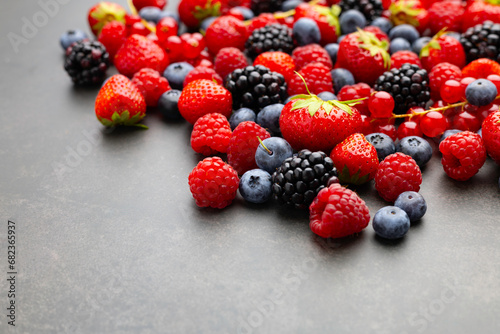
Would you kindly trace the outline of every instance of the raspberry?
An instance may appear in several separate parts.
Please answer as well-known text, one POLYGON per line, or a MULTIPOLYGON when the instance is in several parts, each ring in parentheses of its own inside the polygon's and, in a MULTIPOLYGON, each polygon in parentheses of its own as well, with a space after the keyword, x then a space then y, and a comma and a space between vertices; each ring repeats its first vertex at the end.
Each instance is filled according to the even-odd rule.
POLYGON ((493 60, 484 58, 479 59, 475 60, 462 69, 462 73, 463 77, 473 77, 477 79, 481 78, 485 78, 489 75, 493 74, 500 75, 500 64, 493 60))
POLYGON ((259 144, 258 137, 262 140, 269 138, 270 134, 263 128, 254 122, 250 121, 246 121, 239 124, 232 133, 227 151, 227 156, 229 164, 241 175, 247 171, 258 167, 255 161, 255 153, 259 144))
POLYGON ((496 111, 488 115, 483 122, 482 127, 482 137, 484 141, 485 148, 490 156, 496 163, 500 165, 500 111, 496 111))
POLYGON ((145 68, 133 75, 132 82, 136 86, 144 97, 146 102, 147 106, 153 107, 157 106, 160 96, 171 88, 166 78, 163 77, 159 72, 149 68, 145 68))
POLYGON ((274 52, 265 52, 258 56, 254 61, 253 66, 260 65, 269 68, 272 72, 276 72, 282 74, 287 81, 292 75, 295 69, 295 65, 294 61, 291 56, 283 52, 276 51, 274 52))
POLYGON ((338 238, 361 232, 368 224, 370 220, 369 210, 365 203, 356 193, 349 189, 342 187, 339 183, 335 183, 326 188, 321 190, 310 206, 310 228, 316 234, 324 238, 338 238))
POLYGON ((422 175, 420 169, 414 159, 405 154, 399 152, 387 156, 379 165, 379 167, 375 177, 375 187, 381 197, 388 202, 394 202, 400 194, 406 191, 413 191, 418 192, 422 181, 422 175))
POLYGON ((98 40, 100 42, 104 45, 109 54, 110 61, 113 62, 114 57, 119 49, 125 41, 127 37, 125 24, 119 21, 111 21, 104 26, 100 33, 98 40))
POLYGON ((197 66, 191 71, 187 75, 184 80, 183 86, 185 86, 189 83, 195 80, 202 79, 206 79, 211 80, 220 85, 222 85, 223 81, 220 75, 212 68, 204 66, 197 66))
POLYGON ((206 156, 213 155, 219 153, 226 153, 231 135, 231 130, 230 125, 227 119, 224 115, 217 113, 210 113, 199 118, 194 125, 191 135, 191 146, 195 152, 200 153, 206 156))
POLYGON ((327 67, 331 70, 333 66, 330 56, 324 48, 317 44, 309 44, 309 45, 298 47, 292 52, 292 57, 298 70, 302 69, 306 65, 314 62, 321 63, 327 67))
POLYGON ((455 65, 445 62, 443 62, 433 67, 429 74, 429 85, 431 89, 431 93, 436 95, 436 97, 439 97, 440 91, 442 84, 448 80, 456 80, 460 81, 462 77, 462 73, 459 67, 455 65))
MULTIPOLYGON (((308 88, 310 92, 314 94, 318 94, 322 92, 333 92, 333 85, 330 70, 328 67, 321 63, 312 63, 307 65, 298 72, 305 80, 308 88)), ((298 75, 294 75, 287 81, 288 87, 288 95, 304 94, 308 92, 307 91, 303 81, 298 75)))
POLYGON ((250 34, 255 30, 264 27, 268 25, 275 24, 279 23, 277 19, 270 13, 261 13, 261 14, 251 20, 250 23, 247 28, 249 34, 250 34))
POLYGON ((438 33, 441 29, 446 28, 450 31, 461 31, 461 26, 464 13, 464 8, 461 3, 457 2, 447 1, 438 1, 433 4, 428 10, 429 18, 429 27, 433 35, 438 33))
POLYGON ((391 69, 399 69, 403 64, 407 63, 416 65, 420 67, 421 69, 422 65, 418 55, 415 53, 411 51, 407 51, 401 50, 403 51, 398 51, 391 55, 391 69))
POLYGON ((478 172, 485 162, 486 158, 486 151, 482 139, 478 134, 466 131, 449 136, 439 144, 439 149, 443 155, 442 159, 442 163, 444 170, 448 176, 456 180, 463 181, 468 180, 478 172))
POLYGON ((248 61, 243 52, 236 48, 232 47, 228 47, 220 50, 215 57, 214 64, 216 72, 224 79, 227 75, 231 73, 235 70, 248 66, 248 61))
POLYGON ((203 207, 209 207, 221 209, 231 204, 236 195, 239 184, 238 176, 235 170, 229 165, 223 162, 222 158, 216 157, 209 157, 198 163, 189 175, 188 180, 191 192, 198 206, 203 207))

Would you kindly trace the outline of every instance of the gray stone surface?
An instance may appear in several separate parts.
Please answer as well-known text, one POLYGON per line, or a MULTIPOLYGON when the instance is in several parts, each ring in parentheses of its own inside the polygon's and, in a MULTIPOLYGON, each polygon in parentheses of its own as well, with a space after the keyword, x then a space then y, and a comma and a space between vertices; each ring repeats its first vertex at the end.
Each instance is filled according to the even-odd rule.
MULTIPOLYGON (((413 226, 403 241, 388 244, 375 237, 371 225, 357 237, 329 242, 316 237, 309 230, 307 213, 288 210, 271 203, 262 206, 246 204, 239 196, 233 205, 221 211, 198 209, 191 198, 186 177, 200 158, 189 147, 190 126, 184 123, 165 123, 154 111, 146 119, 148 131, 122 130, 106 133, 94 116, 93 103, 98 90, 74 88, 62 67, 62 51, 58 43, 59 35, 68 28, 86 28, 86 12, 96 1, 68 1, 15 52, 7 36, 11 32, 22 36, 23 17, 31 21, 42 9, 36 1, 2 1, 0 8, 0 134, 1 138, 0 217, 0 333, 142 333, 493 333, 500 332, 500 277, 499 168, 489 160, 477 176, 467 182, 454 182, 443 173, 437 152, 426 168, 421 192, 428 201, 428 212, 423 221, 413 226), (18 236, 18 318, 16 328, 6 325, 6 225, 9 218, 16 220, 18 236), (54 166, 65 166, 64 172, 55 173, 54 166), (70 158, 70 151, 80 154, 70 158)), ((385 204, 370 186, 358 190, 373 214, 385 204)))

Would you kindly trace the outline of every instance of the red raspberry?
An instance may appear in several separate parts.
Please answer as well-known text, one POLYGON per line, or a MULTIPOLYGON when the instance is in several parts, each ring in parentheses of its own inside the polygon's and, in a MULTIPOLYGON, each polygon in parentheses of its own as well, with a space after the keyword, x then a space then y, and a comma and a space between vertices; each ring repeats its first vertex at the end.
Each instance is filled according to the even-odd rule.
POLYGON ((482 127, 482 137, 487 151, 491 158, 500 166, 500 111, 496 111, 488 115, 483 122, 482 127))
POLYGON ((198 66, 188 73, 189 74, 185 77, 184 84, 183 82, 184 87, 189 83, 195 80, 202 79, 204 79, 211 80, 220 85, 222 85, 223 81, 222 79, 213 68, 208 67, 204 66, 198 66))
POLYGON ((188 181, 192 195, 199 207, 209 207, 221 209, 229 205, 236 196, 237 190, 239 186, 239 179, 237 173, 231 166, 227 164, 219 157, 209 157, 198 163, 196 167, 189 173, 188 181))
POLYGON ((243 22, 231 16, 221 16, 216 19, 207 29, 205 36, 206 45, 208 49, 212 54, 216 54, 221 49, 225 47, 234 47, 241 50, 244 50, 246 40, 248 36, 247 32, 247 28, 243 22))
POLYGON ((477 79, 482 78, 487 78, 487 76, 493 74, 500 75, 500 64, 493 60, 485 58, 481 58, 471 62, 467 66, 462 69, 462 73, 463 77, 472 77, 477 79))
POLYGON ((310 206, 310 229, 316 234, 324 238, 338 238, 361 232, 368 224, 370 220, 369 209, 361 198, 356 193, 349 189, 342 187, 339 183, 335 183, 321 190, 310 206))
POLYGON ((439 149, 443 156, 441 161, 445 172, 450 177, 456 180, 463 181, 468 180, 478 172, 485 162, 486 158, 486 151, 482 139, 478 134, 469 131, 465 131, 449 136, 439 144, 439 149))
POLYGON ((167 80, 159 72, 149 68, 145 68, 136 73, 135 73, 132 79, 132 83, 136 85, 136 86, 144 97, 146 102, 147 106, 153 107, 157 106, 158 101, 162 94, 171 89, 167 80))
POLYGON ((440 96, 440 91, 442 84, 448 80, 455 80, 460 81, 462 77, 462 73, 459 67, 455 65, 451 64, 447 62, 443 62, 438 64, 433 67, 429 74, 429 85, 431 89, 431 92, 438 100, 440 96))
POLYGON ((330 56, 324 48, 317 44, 309 44, 309 45, 298 47, 293 51, 292 56, 296 66, 297 70, 301 69, 306 65, 314 62, 321 63, 332 70, 333 66, 330 56))
MULTIPOLYGON (((334 92, 330 69, 322 63, 312 63, 307 65, 298 72, 306 81, 309 91, 313 94, 318 94, 322 92, 334 92)), ((287 82, 288 87, 287 91, 290 96, 298 94, 306 94, 307 92, 305 85, 299 75, 293 75, 287 82)))
POLYGON ((199 118, 194 125, 191 135, 191 146, 195 152, 200 153, 206 156, 213 155, 219 153, 226 153, 231 136, 231 130, 230 125, 227 119, 224 115, 217 113, 210 113, 199 118))
POLYGON ((127 38, 126 27, 122 22, 116 21, 111 21, 104 26, 101 31, 99 35, 98 41, 102 43, 106 48, 109 54, 109 58, 112 63, 115 55, 127 38))
POLYGON ((250 34, 255 30, 266 26, 271 24, 275 24, 279 23, 277 19, 270 13, 261 13, 261 14, 251 20, 247 28, 248 30, 248 34, 250 34))
POLYGON ((253 64, 254 66, 258 65, 262 65, 268 68, 273 72, 281 73, 287 81, 293 74, 295 69, 295 65, 294 61, 291 56, 283 52, 277 51, 275 52, 265 52, 259 55, 255 60, 253 64))
POLYGON ((241 175, 247 171, 258 167, 255 161, 255 153, 259 145, 258 136, 262 140, 269 138, 270 134, 263 128, 254 122, 250 121, 246 121, 239 124, 235 129, 232 134, 227 152, 228 163, 241 175))
POLYGON ((398 51, 391 55, 391 69, 399 69, 403 64, 407 63, 414 64, 420 67, 422 67, 419 57, 417 54, 411 51, 398 51))
POLYGON ((375 179, 375 187, 381 197, 388 202, 394 202, 401 193, 407 191, 413 191, 418 192, 422 181, 422 175, 420 169, 413 158, 402 153, 398 152, 387 156, 380 164, 375 179))
POLYGON ((214 61, 215 71, 224 79, 229 74, 238 69, 243 68, 249 65, 248 61, 243 52, 236 48, 232 47, 228 47, 226 48, 222 48, 217 54, 214 61))
POLYGON ((454 31, 458 32, 461 31, 461 26, 464 13, 464 8, 460 2, 442 1, 437 1, 428 9, 429 19, 429 27, 433 35, 438 33, 441 29, 445 28, 449 31, 454 31))

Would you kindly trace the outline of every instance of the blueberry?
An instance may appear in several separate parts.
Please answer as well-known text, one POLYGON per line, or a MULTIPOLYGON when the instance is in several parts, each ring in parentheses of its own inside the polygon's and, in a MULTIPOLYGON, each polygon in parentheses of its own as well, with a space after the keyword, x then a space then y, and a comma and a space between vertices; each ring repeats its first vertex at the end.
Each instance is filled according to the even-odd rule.
POLYGON ((240 6, 235 6, 237 7, 233 7, 233 9, 239 11, 243 16, 244 20, 250 20, 254 18, 255 16, 255 15, 252 10, 246 7, 240 6))
POLYGON ((399 37, 398 37, 390 41, 390 46, 389 50, 391 54, 393 54, 398 51, 409 50, 413 50, 409 41, 403 38, 399 37))
POLYGON ((63 49, 65 50, 71 45, 75 42, 78 42, 88 38, 88 35, 84 32, 80 30, 76 29, 72 29, 74 30, 70 30, 60 36, 60 43, 63 49))
POLYGON ((387 239, 398 239, 403 237, 408 231, 410 227, 410 220, 406 212, 398 207, 394 206, 387 206, 378 210, 373 218, 372 226, 376 234, 381 237, 387 239))
POLYGON ((321 38, 321 34, 319 28, 317 24, 314 20, 307 18, 301 18, 295 22, 292 29, 293 39, 297 42, 299 46, 302 46, 315 43, 319 43, 321 38))
POLYGON ((387 34, 393 26, 390 20, 387 19, 383 17, 379 17, 377 18, 371 22, 370 26, 375 26, 379 28, 385 33, 387 34))
POLYGON ((478 79, 469 84, 466 88, 465 93, 467 101, 471 104, 475 106, 484 106, 489 104, 493 102, 498 94, 496 86, 490 81, 486 79, 478 79))
POLYGON ((179 24, 180 22, 180 18, 178 13, 177 12, 169 11, 163 11, 160 13, 159 20, 160 20, 165 17, 171 17, 177 21, 179 24))
POLYGON ((389 38, 392 40, 398 37, 404 38, 405 39, 412 43, 420 37, 420 36, 416 28, 411 25, 407 24, 401 24, 403 25, 398 25, 393 28, 389 31, 389 38))
POLYGON ((295 9, 297 6, 305 2, 301 0, 287 0, 283 2, 281 6, 281 11, 284 12, 295 9))
POLYGON ((284 105, 279 103, 270 105, 263 108, 257 115, 257 124, 258 124, 269 131, 274 135, 280 135, 279 120, 284 105))
POLYGON ((477 133, 481 138, 482 136, 482 128, 480 128, 477 132, 477 133))
POLYGON ((293 150, 289 143, 285 140, 279 137, 271 137, 263 140, 264 147, 261 142, 257 148, 255 155, 255 160, 258 167, 272 174, 275 172, 278 167, 280 167, 284 160, 293 156, 293 150))
POLYGON ((259 204, 267 201, 271 198, 272 192, 272 186, 271 175, 267 172, 263 170, 259 169, 254 169, 248 171, 244 173, 240 180, 239 185, 239 191, 242 196, 246 201, 259 204))
POLYGON ((241 108, 237 110, 230 116, 229 121, 232 130, 233 130, 241 123, 245 121, 251 121, 255 122, 256 120, 256 116, 255 112, 251 109, 247 108, 241 108))
POLYGON ((330 57, 333 64, 337 63, 336 62, 339 45, 336 43, 332 43, 325 45, 324 49, 326 50, 330 57))
POLYGON ((142 8, 139 12, 139 16, 146 21, 155 23, 156 24, 160 20, 162 11, 157 7, 151 6, 147 6, 142 8))
POLYGON ((339 21, 342 33, 347 34, 352 33, 357 31, 357 28, 364 28, 366 25, 366 19, 364 15, 360 11, 353 9, 345 11, 341 15, 339 21))
POLYGON ((432 37, 423 37, 416 39, 412 44, 412 51, 419 55, 422 49, 426 44, 430 42, 431 38, 432 37))
POLYGON ((454 134, 458 133, 463 132, 462 130, 454 129, 449 129, 451 130, 446 130, 442 135, 439 141, 439 143, 441 142, 448 137, 454 134))
POLYGON ((187 62, 176 62, 178 63, 173 63, 168 66, 164 71, 163 75, 167 80, 172 88, 174 89, 183 90, 183 84, 184 80, 188 73, 195 68, 187 62))
POLYGON ((324 101, 337 100, 337 96, 331 92, 329 92, 325 91, 318 94, 317 95, 320 99, 324 101))
POLYGON ((292 99, 296 96, 298 95, 293 95, 291 96, 290 96, 285 100, 283 104, 285 105, 291 101, 292 101, 292 99))
POLYGON ((181 115, 178 108, 178 101, 181 94, 181 91, 173 89, 162 94, 158 102, 158 109, 164 118, 172 120, 178 120, 183 119, 181 115))
POLYGON ((451 31, 447 32, 444 34, 447 35, 457 40, 458 41, 460 41, 461 37, 461 34, 457 32, 451 31))
POLYGON ((387 135, 383 133, 373 133, 366 136, 367 141, 371 143, 376 149, 378 158, 380 162, 384 160, 387 156, 396 152, 394 141, 387 135))
POLYGON ((423 196, 417 192, 411 191, 407 191, 400 194, 396 200, 394 206, 398 207, 406 212, 411 222, 417 221, 421 219, 425 214, 427 210, 427 205, 425 200, 423 196))
POLYGON ((412 157, 416 161, 417 165, 421 168, 431 159, 433 151, 429 143, 424 139, 420 137, 416 136, 408 136, 401 139, 397 145, 396 150, 412 157))
POLYGON ((345 34, 340 36, 337 38, 337 42, 340 46, 341 41, 345 38, 346 35, 345 34))
POLYGON ((353 85, 355 84, 355 80, 352 74, 349 70, 342 68, 339 68, 331 70, 331 75, 334 87, 334 91, 339 92, 342 88, 343 87, 347 85, 353 85))
POLYGON ((210 17, 208 17, 203 20, 200 25, 200 30, 206 32, 206 31, 208 28, 218 17, 212 16, 210 17))

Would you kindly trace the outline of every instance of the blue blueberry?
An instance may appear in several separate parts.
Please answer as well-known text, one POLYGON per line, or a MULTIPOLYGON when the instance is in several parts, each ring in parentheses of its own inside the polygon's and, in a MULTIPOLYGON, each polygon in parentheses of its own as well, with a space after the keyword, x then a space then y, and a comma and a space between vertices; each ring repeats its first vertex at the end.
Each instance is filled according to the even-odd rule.
POLYGON ((258 167, 266 171, 271 174, 275 172, 278 167, 280 167, 284 160, 293 156, 293 149, 287 141, 282 138, 278 137, 271 137, 263 140, 264 147, 261 142, 258 147, 255 154, 255 160, 258 167))
POLYGON ((63 49, 65 50, 71 45, 75 42, 78 42, 88 38, 88 35, 84 32, 80 30, 76 29, 74 29, 66 32, 60 36, 60 43, 63 49))
POLYGON ((241 195, 246 201, 259 204, 267 201, 271 198, 272 192, 272 186, 271 175, 267 172, 263 170, 259 169, 254 169, 248 171, 244 173, 240 180, 239 185, 239 191, 241 195))
POLYGON ((165 17, 171 17, 177 21, 179 24, 180 22, 180 17, 178 13, 177 12, 169 11, 165 11, 167 10, 160 12, 159 20, 160 20, 165 17))
POLYGON ((390 41, 390 49, 389 47, 390 54, 393 54, 398 51, 409 50, 413 50, 409 41, 403 38, 399 37, 398 37, 390 41))
POLYGON ((420 35, 416 28, 411 25, 407 24, 401 24, 403 25, 398 25, 392 28, 389 32, 389 38, 392 40, 398 37, 404 38, 405 39, 412 43, 420 37, 420 35))
POLYGON ((342 88, 343 87, 349 85, 353 85, 355 84, 355 80, 352 74, 349 70, 342 68, 339 68, 331 70, 331 75, 334 87, 334 91, 338 93, 342 88))
POLYGON ((284 105, 279 103, 278 104, 274 104, 264 107, 257 115, 257 124, 270 131, 272 135, 279 135, 281 132, 279 126, 279 119, 284 105))
POLYGON ((181 94, 180 90, 172 89, 162 94, 158 102, 158 109, 164 118, 172 120, 178 120, 183 119, 181 115, 178 108, 178 101, 181 94))
POLYGON ((460 41, 461 37, 461 34, 457 32, 451 31, 447 32, 445 34, 457 40, 458 41, 460 41))
POLYGON ((439 141, 439 143, 441 142, 448 137, 454 134, 458 133, 463 132, 462 130, 454 129, 449 129, 451 130, 446 130, 442 135, 439 141))
POLYGON ((394 141, 387 135, 383 133, 373 133, 366 136, 367 141, 371 143, 376 149, 378 158, 380 162, 384 160, 387 156, 396 152, 394 141))
POLYGON ((337 43, 332 43, 325 45, 324 49, 326 50, 330 57, 333 64, 337 63, 336 62, 339 46, 337 43))
POLYGON ((305 2, 301 0, 287 0, 283 2, 281 6, 281 11, 284 12, 295 9, 297 6, 305 2))
POLYGON ((401 139, 397 145, 396 150, 412 157, 416 161, 417 165, 421 168, 431 159, 433 151, 429 143, 424 139, 420 137, 416 136, 408 136, 401 139))
POLYGON ((371 22, 370 26, 375 26, 379 28, 385 33, 387 34, 393 26, 390 20, 387 19, 383 17, 379 17, 377 18, 371 22))
POLYGON ((398 207, 394 206, 387 206, 378 210, 373 218, 372 226, 376 234, 381 237, 387 239, 398 239, 403 237, 408 231, 410 227, 410 220, 406 212, 398 207))
POLYGON ((423 47, 430 42, 431 38, 432 37, 421 37, 417 39, 412 43, 412 51, 419 55, 423 47))
POLYGON ((239 11, 243 16, 244 20, 250 20, 254 18, 255 16, 255 15, 252 10, 246 7, 240 6, 235 6, 237 7, 233 7, 233 9, 239 11))
POLYGON ((187 62, 176 62, 178 63, 173 63, 168 66, 164 71, 163 75, 167 80, 172 88, 174 89, 183 90, 183 84, 184 80, 188 73, 195 68, 187 62))
POLYGON ((477 132, 477 133, 481 138, 482 136, 482 128, 480 128, 477 132))
POLYGON ((466 88, 465 93, 467 101, 471 104, 475 106, 484 106, 492 103, 498 94, 496 86, 490 81, 486 79, 478 79, 469 84, 466 88))
POLYGON ((301 18, 294 23, 292 31, 293 39, 297 42, 299 46, 302 46, 315 43, 319 43, 321 39, 321 34, 319 28, 317 24, 314 20, 307 18, 301 18))
POLYGON ((147 6, 142 8, 139 12, 139 16, 146 21, 155 23, 156 24, 160 20, 162 13, 161 9, 157 7, 151 6, 147 6))
POLYGON ((292 99, 296 96, 298 95, 294 95, 287 97, 287 98, 284 102, 283 104, 285 105, 291 101, 292 101, 292 99))
POLYGON ((366 25, 366 19, 364 15, 360 11, 353 9, 343 12, 340 16, 339 22, 340 24, 341 30, 343 34, 348 34, 357 31, 357 27, 363 29, 366 25))
POLYGON ((324 101, 337 100, 337 96, 331 92, 325 92, 327 91, 317 94, 317 95, 320 99, 324 101))
POLYGON ((337 38, 337 42, 340 46, 341 41, 346 37, 346 35, 342 35, 337 38))
POLYGON ((206 32, 206 31, 208 28, 218 17, 212 16, 210 17, 208 17, 203 20, 200 25, 200 30, 206 32))
POLYGON ((247 108, 241 108, 235 111, 234 111, 232 115, 230 116, 229 121, 232 130, 233 130, 241 123, 245 121, 251 121, 255 122, 256 120, 256 116, 255 112, 251 109, 247 108))
POLYGON ((423 196, 417 192, 411 191, 407 191, 400 194, 396 200, 394 206, 398 207, 406 212, 410 220, 410 222, 414 222, 420 220, 425 214, 427 210, 427 205, 425 200, 423 196))

